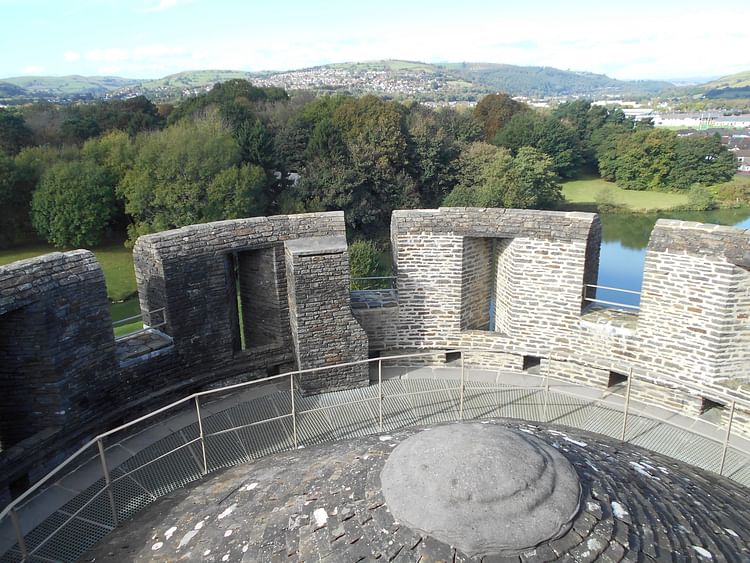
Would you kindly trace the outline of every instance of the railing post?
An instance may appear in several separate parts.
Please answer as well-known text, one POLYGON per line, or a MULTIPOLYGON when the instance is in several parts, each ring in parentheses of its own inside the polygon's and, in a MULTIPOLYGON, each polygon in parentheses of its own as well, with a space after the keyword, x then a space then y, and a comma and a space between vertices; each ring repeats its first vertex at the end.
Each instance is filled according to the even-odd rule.
POLYGON ((293 443, 295 450, 298 446, 297 427, 296 413, 294 381, 294 375, 292 372, 290 375, 290 383, 291 405, 291 410, 293 429, 293 443))
POLYGON ((105 481, 105 486, 108 495, 113 518, 114 526, 118 526, 118 517, 117 510, 111 484, 109 472, 106 460, 104 448, 102 440, 98 438, 97 442, 98 450, 105 481))
POLYGON ((629 407, 631 387, 632 382, 633 378, 633 368, 631 367, 629 371, 626 388, 625 403, 624 402, 623 420, 620 438, 623 441, 625 441, 629 411, 629 407))
POLYGON ((543 420, 545 423, 549 423, 548 408, 550 385, 549 380, 552 361, 552 356, 549 356, 547 363, 547 367, 545 371, 545 388, 543 408, 543 420))
POLYGON ((199 438, 201 447, 202 457, 202 462, 203 466, 202 469, 203 475, 207 475, 207 460, 205 442, 204 433, 200 408, 199 401, 199 396, 195 396, 195 405, 198 425, 199 433, 199 438))
POLYGON ((460 392, 459 415, 459 419, 463 421, 464 401, 465 379, 465 371, 464 354, 463 350, 459 352, 460 354, 460 392))
POLYGON ((729 443, 733 421, 735 409, 735 401, 732 401, 730 409, 729 418, 725 437, 722 450, 722 454, 719 471, 719 475, 723 475, 729 443))
POLYGON ((10 512, 11 521, 15 531, 18 543, 18 546, 22 557, 22 561, 25 561, 29 555, 24 536, 23 535, 17 513, 16 512, 14 507, 10 512))
POLYGON ((382 359, 378 358, 378 383, 379 405, 379 431, 382 432, 383 430, 383 403, 382 380, 382 359))

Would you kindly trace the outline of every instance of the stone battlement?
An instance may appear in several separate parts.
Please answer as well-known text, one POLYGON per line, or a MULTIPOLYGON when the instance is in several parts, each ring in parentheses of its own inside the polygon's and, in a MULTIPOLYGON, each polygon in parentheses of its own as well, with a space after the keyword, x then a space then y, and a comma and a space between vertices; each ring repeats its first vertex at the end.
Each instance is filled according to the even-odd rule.
MULTIPOLYGON (((9 500, 9 486, 26 478, 35 481, 87 437, 191 392, 227 381, 250 380, 285 371, 363 360, 368 354, 418 350, 468 349, 475 365, 522 371, 532 365, 589 386, 604 387, 632 371, 639 376, 632 393, 640 400, 696 414, 706 399, 719 404, 750 397, 750 231, 660 219, 647 249, 640 313, 618 326, 617 315, 594 317, 582 295, 585 284, 596 284, 602 230, 596 214, 504 209, 445 208, 394 212, 391 228, 395 289, 350 293, 344 215, 338 212, 242 219, 191 226, 140 237, 133 250, 139 297, 146 324, 156 327, 151 334, 132 341, 114 340, 102 271, 89 251, 57 253, 0 267, 0 500, 9 500)), ((301 376, 301 391, 313 393, 368 385, 366 365, 301 376)), ((734 424, 750 434, 750 414, 738 406, 734 424)))

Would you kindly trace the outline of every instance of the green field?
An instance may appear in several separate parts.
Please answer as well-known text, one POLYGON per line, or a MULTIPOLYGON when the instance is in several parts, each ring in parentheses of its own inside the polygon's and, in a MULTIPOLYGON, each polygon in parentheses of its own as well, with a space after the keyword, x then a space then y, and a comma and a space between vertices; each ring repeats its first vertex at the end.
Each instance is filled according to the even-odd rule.
POLYGON ((654 211, 674 208, 688 203, 688 195, 682 194, 648 191, 637 191, 620 189, 616 184, 597 178, 592 179, 575 180, 563 183, 563 194, 567 202, 575 204, 595 204, 597 195, 603 190, 610 189, 615 203, 626 207, 631 211, 654 211))
MULTIPOLYGON (((113 302, 111 310, 113 321, 138 314, 140 310, 138 299, 134 297, 137 290, 131 250, 124 247, 122 243, 112 243, 92 250, 103 269, 109 299, 113 302)), ((45 244, 36 244, 13 249, 0 250, 0 265, 4 265, 15 261, 33 257, 61 250, 45 244)), ((132 323, 116 330, 116 334, 132 331, 132 325, 139 325, 135 328, 140 328, 140 323, 132 323), (131 327, 128 331, 126 327, 131 327)))

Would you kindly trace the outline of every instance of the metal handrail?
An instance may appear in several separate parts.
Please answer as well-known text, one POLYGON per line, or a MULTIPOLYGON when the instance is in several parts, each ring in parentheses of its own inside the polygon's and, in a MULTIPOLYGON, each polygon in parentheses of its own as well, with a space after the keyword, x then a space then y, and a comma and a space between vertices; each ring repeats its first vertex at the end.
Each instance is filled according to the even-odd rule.
POLYGON ((144 311, 137 315, 113 321, 112 326, 114 328, 122 325, 137 319, 143 319, 144 315, 152 315, 162 313, 162 320, 160 323, 149 325, 144 324, 142 328, 115 337, 116 342, 117 341, 132 337, 139 334, 145 333, 153 329, 158 329, 167 325, 166 314, 166 306, 152 311, 144 311))
MULTIPOLYGON (((409 358, 443 356, 450 353, 459 353, 461 374, 460 383, 454 388, 395 394, 387 396, 416 395, 440 391, 459 391, 458 420, 463 419, 465 384, 465 370, 464 357, 474 353, 497 352, 493 350, 476 349, 458 350, 438 350, 358 360, 341 364, 298 370, 261 379, 194 393, 122 425, 102 433, 88 442, 13 501, 0 512, 0 520, 10 515, 17 537, 19 548, 25 558, 29 555, 23 534, 19 525, 16 510, 27 499, 95 444, 99 447, 99 456, 106 484, 94 497, 106 491, 110 499, 113 519, 116 527, 118 520, 117 508, 112 493, 112 484, 130 474, 196 442, 200 442, 203 453, 203 474, 208 473, 205 452, 205 438, 291 416, 294 424, 294 446, 297 447, 297 416, 342 405, 324 406, 301 411, 295 410, 295 376, 311 373, 378 362, 378 396, 348 402, 343 405, 379 401, 379 430, 383 429, 382 407, 385 396, 382 390, 382 362, 409 358), (103 446, 103 439, 121 431, 141 423, 191 400, 195 401, 200 432, 199 436, 111 480, 103 446), (207 434, 203 434, 200 407, 200 397, 267 383, 288 377, 290 379, 292 407, 291 413, 207 434)), ((547 409, 551 380, 570 383, 568 379, 552 376, 550 372, 552 361, 570 362, 587 368, 600 369, 611 369, 568 357, 556 357, 553 350, 548 357, 548 363, 543 386, 497 386, 498 389, 544 390, 544 420, 548 420, 547 409)), ((723 442, 715 437, 693 430, 695 434, 721 445, 721 457, 719 461, 719 473, 723 474, 727 451, 735 448, 730 441, 736 403, 748 407, 750 401, 740 400, 731 400, 731 410, 723 442)), ((630 388, 635 375, 630 367, 624 407, 621 439, 625 440, 630 406, 630 388)), ((43 545, 86 506, 88 502, 31 551, 32 554, 43 545)), ((650 419, 677 427, 681 426, 663 417, 648 415, 650 419)), ((676 384, 683 383, 669 377, 660 377, 659 381, 676 384)), ((557 389, 554 393, 577 396, 574 392, 557 389)), ((596 401, 600 403, 609 395, 605 394, 596 401)), ((726 425, 710 423, 718 429, 726 425)))
POLYGON ((619 292, 633 294, 640 296, 641 292, 640 291, 630 290, 619 288, 594 284, 585 284, 585 287, 593 287, 593 288, 609 290, 619 292))
POLYGON ((640 299, 641 292, 608 286, 593 284, 584 284, 583 291, 583 299, 588 302, 614 306, 615 307, 623 307, 637 311, 641 310, 639 305, 633 305, 625 303, 588 297, 587 292, 589 288, 600 289, 633 295, 637 295, 640 299))
MULTIPOLYGON (((161 307, 163 308, 156 309, 152 311, 144 311, 136 315, 117 320, 112 322, 112 326, 118 326, 137 319, 142 319, 145 314, 149 315, 159 313, 165 311, 166 307, 161 307)), ((163 324, 167 321, 162 321, 164 322, 160 324, 163 324)))

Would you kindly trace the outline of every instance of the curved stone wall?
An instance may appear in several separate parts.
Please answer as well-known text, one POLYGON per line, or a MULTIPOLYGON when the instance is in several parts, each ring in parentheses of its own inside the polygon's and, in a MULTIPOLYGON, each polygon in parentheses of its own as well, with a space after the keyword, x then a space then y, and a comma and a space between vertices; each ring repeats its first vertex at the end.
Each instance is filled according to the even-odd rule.
MULTIPOLYGON (((0 503, 10 500, 10 492, 39 479, 91 436, 203 387, 238 379, 257 379, 277 372, 325 366, 367 358, 367 336, 351 314, 344 213, 333 212, 234 220, 194 226, 139 237, 133 252, 141 306, 146 324, 162 327, 138 336, 115 341, 103 273, 93 254, 83 250, 52 254, 0 267, 0 464, 0 503)), ((319 375, 314 373, 299 377, 302 392, 315 392, 368 385, 367 366, 361 365, 319 375)))
MULTIPOLYGON (((365 358, 368 353, 458 348, 472 350, 472 364, 519 371, 536 367, 601 389, 631 371, 638 376, 632 390, 637 399, 696 415, 709 400, 720 405, 750 396, 750 235, 747 230, 659 220, 647 250, 640 314, 596 316, 583 300, 583 285, 596 282, 601 235, 598 217, 594 214, 500 209, 445 208, 393 212, 391 235, 396 286, 394 291, 356 292, 350 301, 344 215, 339 212, 234 220, 194 226, 140 237, 133 252, 141 306, 148 324, 165 326, 137 339, 114 340, 102 273, 91 252, 57 253, 0 268, 0 414, 4 450, 0 454, 0 501, 9 499, 9 484, 36 480, 88 436, 207 385, 257 378, 281 371, 331 365, 365 358)), ((311 373, 299 379, 303 391, 314 392, 368 385, 367 367, 361 365, 320 376, 311 373)), ((750 417, 743 406, 735 412, 735 429, 750 433, 750 417)))

